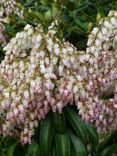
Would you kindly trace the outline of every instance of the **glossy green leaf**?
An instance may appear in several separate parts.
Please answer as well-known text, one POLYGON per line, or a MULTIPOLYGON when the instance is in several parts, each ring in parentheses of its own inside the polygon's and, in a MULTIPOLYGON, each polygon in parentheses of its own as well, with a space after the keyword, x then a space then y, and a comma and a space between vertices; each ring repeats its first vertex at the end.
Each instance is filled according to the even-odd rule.
POLYGON ((14 156, 14 152, 17 145, 18 145, 18 141, 15 142, 15 143, 8 147, 7 154, 7 156, 14 156))
POLYGON ((41 152, 42 155, 45 156, 49 156, 51 151, 52 142, 54 134, 54 128, 53 123, 52 116, 50 113, 45 119, 42 124, 40 130, 40 136, 39 141, 41 152))
POLYGON ((87 156, 87 152, 85 146, 82 141, 71 132, 69 132, 71 142, 72 146, 72 149, 71 156, 87 156))
POLYGON ((35 141, 31 141, 33 142, 29 145, 28 150, 27 156, 38 156, 39 152, 39 146, 35 141))
POLYGON ((113 153, 117 152, 117 143, 114 144, 104 149, 100 155, 101 156, 112 156, 113 153))
POLYGON ((66 116, 70 124, 78 137, 85 143, 87 138, 86 137, 86 133, 85 135, 86 129, 86 128, 83 122, 79 116, 73 109, 73 108, 70 107, 66 109, 66 116))
POLYGON ((56 134, 55 137, 56 153, 56 156, 70 156, 70 139, 68 133, 64 133, 66 134, 56 134))
POLYGON ((97 131, 95 127, 91 124, 88 124, 86 125, 87 129, 87 134, 89 138, 89 140, 92 144, 92 150, 96 150, 99 140, 97 131))
POLYGON ((66 123, 64 113, 61 114, 57 112, 53 114, 53 120, 56 130, 57 133, 64 134, 66 130, 66 123))

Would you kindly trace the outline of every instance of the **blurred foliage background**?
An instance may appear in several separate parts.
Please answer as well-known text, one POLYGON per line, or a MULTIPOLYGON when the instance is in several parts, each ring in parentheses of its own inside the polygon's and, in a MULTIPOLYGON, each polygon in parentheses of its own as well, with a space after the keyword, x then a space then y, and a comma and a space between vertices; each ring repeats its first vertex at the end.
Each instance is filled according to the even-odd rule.
POLYGON ((99 20, 103 17, 107 15, 110 10, 117 10, 117 1, 115 0, 63 0, 26 0, 28 1, 22 0, 17 0, 21 5, 24 11, 24 20, 19 17, 13 14, 11 15, 9 20, 9 24, 6 24, 6 33, 11 37, 12 37, 19 31, 28 23, 32 24, 33 25, 40 23, 38 22, 42 23, 45 28, 46 29, 51 22, 55 19, 57 19, 59 23, 58 32, 58 37, 61 39, 66 38, 64 39, 68 40, 80 49, 85 49, 86 47, 86 43, 88 34, 89 34, 93 27, 97 25, 99 20))
MULTIPOLYGON (((5 35, 7 35, 8 41, 19 31, 21 31, 27 23, 34 25, 37 25, 38 23, 42 23, 46 31, 48 26, 53 20, 57 19, 59 23, 58 30, 58 36, 60 40, 64 39, 69 41, 75 45, 80 50, 84 50, 86 47, 87 39, 88 35, 94 26, 96 26, 101 18, 107 15, 110 10, 117 10, 117 1, 115 0, 63 0, 16 0, 19 4, 19 8, 22 8, 24 12, 24 19, 23 19, 16 15, 12 13, 8 18, 7 16, 7 23, 5 23, 5 35)), ((0 56, 0 60, 2 60, 4 56, 4 54, 1 45, 0 48, 0 52, 1 50, 0 56)))

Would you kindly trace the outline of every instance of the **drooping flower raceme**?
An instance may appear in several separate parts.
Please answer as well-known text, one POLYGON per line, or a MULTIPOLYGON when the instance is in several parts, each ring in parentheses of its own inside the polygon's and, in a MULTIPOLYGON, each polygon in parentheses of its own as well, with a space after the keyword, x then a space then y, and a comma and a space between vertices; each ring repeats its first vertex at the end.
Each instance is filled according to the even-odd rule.
POLYGON ((34 133, 34 129, 38 126, 38 122, 45 117, 49 110, 62 112, 62 108, 69 104, 74 104, 77 106, 79 113, 86 122, 94 122, 97 127, 99 132, 103 132, 116 129, 116 90, 111 84, 116 84, 116 60, 117 24, 117 12, 111 11, 107 17, 100 21, 99 28, 94 28, 94 29, 89 36, 88 45, 86 52, 77 50, 73 45, 68 42, 61 42, 55 35, 55 31, 51 25, 47 33, 43 32, 43 28, 39 24, 35 29, 31 25, 27 25, 22 32, 16 34, 16 38, 12 38, 10 42, 4 49, 6 51, 4 60, 0 63, 0 99, 1 97, 0 112, 1 125, 0 129, 3 135, 14 135, 20 138, 23 144, 31 142, 31 138, 34 133), (108 89, 112 89, 112 92, 115 96, 113 99, 106 100, 102 99, 103 95, 108 93, 108 89), (107 28, 107 33, 105 33, 107 28))
POLYGON ((82 105, 82 109, 81 113, 84 120, 88 122, 90 122, 88 121, 94 122, 99 132, 101 132, 114 131, 117 127, 117 95, 116 97, 117 91, 117 39, 117 12, 111 11, 110 11, 109 15, 105 18, 102 19, 99 23, 98 27, 94 28, 90 35, 89 36, 87 44, 88 46, 86 50, 86 55, 90 56, 87 62, 84 61, 84 63, 85 67, 88 63, 89 67, 87 69, 87 73, 88 81, 86 85, 87 88, 88 98, 86 93, 82 102, 82 100, 81 99, 81 103, 82 104, 78 103, 78 109, 80 110, 82 105))
POLYGON ((17 33, 15 38, 11 39, 10 43, 3 49, 6 51, 5 57, 0 66, 0 70, 2 77, 1 86, 1 117, 3 120, 3 124, 1 128, 1 132, 5 135, 11 134, 14 135, 20 135, 21 141, 24 143, 31 143, 31 137, 34 133, 34 128, 38 126, 38 121, 44 118, 50 109, 54 112, 57 111, 61 112, 63 107, 67 104, 73 102, 73 84, 75 80, 74 73, 77 69, 78 64, 77 57, 79 54, 74 46, 67 42, 60 42, 55 36, 54 38, 55 31, 50 29, 48 33, 44 33, 42 27, 40 25, 34 29, 30 25, 26 25, 23 32, 17 33))

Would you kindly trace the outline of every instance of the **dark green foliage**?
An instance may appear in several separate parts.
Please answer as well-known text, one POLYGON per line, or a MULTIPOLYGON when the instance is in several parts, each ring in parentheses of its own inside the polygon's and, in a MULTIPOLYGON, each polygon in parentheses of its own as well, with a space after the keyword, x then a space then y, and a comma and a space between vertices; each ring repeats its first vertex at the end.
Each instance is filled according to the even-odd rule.
POLYGON ((27 154, 25 155, 28 156, 38 156, 40 153, 40 146, 33 140, 31 144, 29 145, 27 154))
POLYGON ((77 137, 70 131, 69 132, 71 144, 71 156, 73 155, 76 156, 87 156, 87 153, 85 145, 83 144, 81 140, 77 137))
POLYGON ((66 122, 64 113, 60 114, 57 112, 58 113, 54 113, 53 116, 53 120, 55 128, 58 133, 63 134, 66 132, 66 122))
POLYGON ((40 128, 39 143, 41 150, 41 155, 44 156, 42 155, 46 156, 50 156, 51 149, 52 145, 52 142, 54 134, 54 128, 52 120, 52 116, 50 113, 46 118, 42 124, 40 128))
POLYGON ((69 123, 72 127, 77 136, 85 143, 87 138, 86 137, 86 131, 85 126, 83 122, 80 117, 79 117, 77 112, 76 112, 71 108, 68 107, 66 110, 66 116, 69 123))
POLYGON ((26 156, 90 156, 116 156, 117 154, 117 131, 111 134, 107 134, 106 138, 103 136, 98 135, 98 134, 95 127, 91 124, 86 124, 79 118, 77 110, 73 107, 68 107, 64 109, 64 117, 63 114, 58 114, 58 112, 56 117, 55 115, 55 114, 50 113, 44 120, 40 126, 41 127, 37 130, 40 131, 36 134, 36 138, 34 135, 31 145, 21 145, 21 143, 17 140, 11 137, 3 138, 2 136, 0 139, 0 156, 21 156, 19 155, 26 156), (71 117, 70 118, 71 120, 75 125, 75 127, 69 123, 68 117, 71 117), (82 129, 82 133, 78 130, 78 133, 75 129, 79 128, 82 129), (60 123, 58 120, 59 118, 64 121, 60 123), (85 138, 81 137, 82 134, 83 133, 85 137, 85 138), (58 128, 57 127, 57 122, 58 121, 58 125, 58 126, 62 126, 58 128), (70 116, 67 115, 69 111, 70 116), (100 143, 99 140, 103 140, 100 143), (55 117, 57 121, 55 122, 55 117), (75 124, 74 121, 74 120, 76 120, 75 124), (75 115, 77 115, 77 119, 76 117, 75 115), (79 136, 78 134, 79 131, 79 136))
POLYGON ((55 136, 55 141, 56 149, 55 147, 56 151, 56 156, 70 156, 70 138, 67 132, 63 134, 60 134, 56 133, 55 136))

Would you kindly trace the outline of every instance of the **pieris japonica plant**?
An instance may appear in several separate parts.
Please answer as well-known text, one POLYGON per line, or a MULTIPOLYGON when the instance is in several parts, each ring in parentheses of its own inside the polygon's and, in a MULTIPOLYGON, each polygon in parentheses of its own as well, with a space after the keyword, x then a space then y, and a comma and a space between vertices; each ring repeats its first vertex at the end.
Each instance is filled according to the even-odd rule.
MULTIPOLYGON (((37 155, 47 156, 51 155, 62 156, 84 156, 90 154, 94 155, 99 154, 104 156, 105 152, 103 147, 100 152, 100 146, 98 146, 98 133, 110 133, 117 130, 117 103, 116 95, 117 87, 116 89, 117 68, 116 64, 117 40, 117 11, 110 11, 108 16, 100 20, 98 27, 93 29, 88 38, 86 51, 78 51, 71 43, 64 41, 60 41, 56 36, 56 28, 59 22, 55 21, 48 27, 48 31, 45 33, 41 24, 34 27, 28 24, 25 27, 23 31, 17 33, 4 48, 5 54, 4 60, 0 63, 0 119, 1 123, 0 128, 0 133, 4 136, 14 136, 20 140, 22 144, 30 144, 34 147, 37 155), (37 142, 31 143, 32 137, 35 133, 35 129, 42 123, 40 129, 39 148, 37 142), (78 115, 69 105, 75 105, 78 111, 78 115), (97 130, 94 128, 92 124, 96 126, 97 130), (90 141, 92 145, 90 148, 90 141)), ((116 143, 111 148, 115 149, 117 145, 116 143)))

